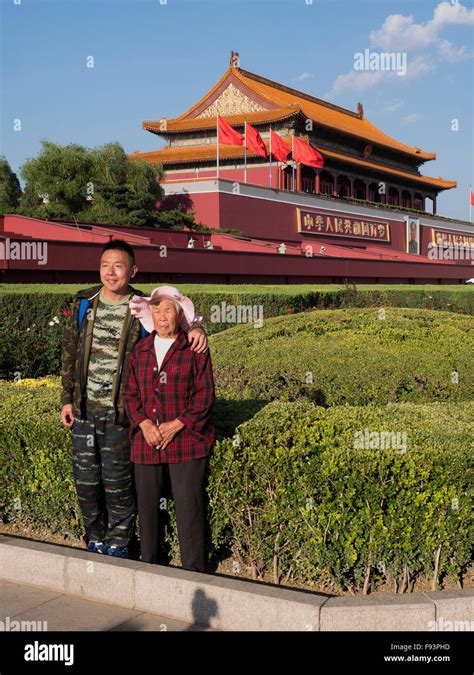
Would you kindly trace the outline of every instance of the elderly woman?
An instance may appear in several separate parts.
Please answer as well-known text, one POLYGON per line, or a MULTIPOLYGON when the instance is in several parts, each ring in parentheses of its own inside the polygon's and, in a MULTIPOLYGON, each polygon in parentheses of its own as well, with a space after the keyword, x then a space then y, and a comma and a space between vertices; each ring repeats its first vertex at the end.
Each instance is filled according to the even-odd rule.
POLYGON ((169 473, 175 506, 182 568, 205 572, 205 476, 206 462, 214 441, 214 428, 209 416, 215 397, 210 351, 201 354, 191 351, 185 330, 194 317, 194 308, 191 300, 172 287, 163 286, 155 289, 150 298, 135 296, 130 300, 131 311, 151 334, 138 343, 132 353, 124 390, 124 405, 130 422, 131 456, 134 468, 140 526, 141 554, 142 562, 158 563, 159 502, 163 491, 165 466, 169 473))

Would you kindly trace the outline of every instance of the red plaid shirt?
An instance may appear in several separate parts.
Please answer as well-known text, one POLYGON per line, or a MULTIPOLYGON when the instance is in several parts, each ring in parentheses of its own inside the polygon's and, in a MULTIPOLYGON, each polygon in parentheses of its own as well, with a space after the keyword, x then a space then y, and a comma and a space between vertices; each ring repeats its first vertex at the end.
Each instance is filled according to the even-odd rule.
POLYGON ((214 427, 209 415, 215 399, 214 383, 211 359, 209 349, 204 355, 191 351, 186 333, 180 329, 174 341, 165 356, 159 370, 154 346, 155 332, 138 342, 131 355, 129 368, 124 385, 124 405, 130 423, 131 461, 140 464, 176 463, 188 461, 208 456, 214 441, 214 427), (147 443, 139 425, 146 418, 159 423, 171 421, 179 418, 185 426, 173 439, 165 449, 156 448, 147 443))

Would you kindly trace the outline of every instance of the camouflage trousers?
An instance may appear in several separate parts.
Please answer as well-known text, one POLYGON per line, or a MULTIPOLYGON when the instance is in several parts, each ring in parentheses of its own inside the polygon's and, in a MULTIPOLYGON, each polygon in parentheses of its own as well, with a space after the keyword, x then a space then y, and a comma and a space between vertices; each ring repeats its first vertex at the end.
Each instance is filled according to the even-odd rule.
POLYGON ((134 528, 136 512, 134 489, 132 481, 130 455, 130 446, 128 428, 116 425, 114 421, 115 411, 88 406, 85 419, 75 418, 72 429, 73 435, 73 473, 86 534, 87 541, 103 542, 110 545, 125 546, 129 545, 134 528))

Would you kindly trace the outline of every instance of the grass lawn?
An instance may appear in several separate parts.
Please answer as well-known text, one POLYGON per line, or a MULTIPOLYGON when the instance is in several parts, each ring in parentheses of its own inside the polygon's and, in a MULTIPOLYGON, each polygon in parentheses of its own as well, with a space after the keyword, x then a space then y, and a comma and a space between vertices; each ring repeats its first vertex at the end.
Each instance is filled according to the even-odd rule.
MULTIPOLYGON (((343 284, 295 284, 283 285, 275 284, 271 285, 259 284, 178 284, 179 289, 185 294, 214 293, 228 294, 233 293, 253 293, 289 295, 318 291, 327 292, 332 292, 346 288, 343 284)), ((467 293, 473 292, 474 284, 439 285, 433 284, 422 285, 414 284, 361 284, 356 287, 361 291, 371 291, 375 290, 382 291, 392 290, 401 291, 451 292, 455 290, 467 293)), ((85 283, 78 284, 12 284, 6 283, 0 284, 0 294, 15 293, 61 293, 70 294, 95 285, 95 283, 85 283)), ((138 283, 133 285, 148 293, 159 285, 165 285, 165 283, 147 284, 138 283)), ((98 276, 97 283, 101 283, 98 276)))

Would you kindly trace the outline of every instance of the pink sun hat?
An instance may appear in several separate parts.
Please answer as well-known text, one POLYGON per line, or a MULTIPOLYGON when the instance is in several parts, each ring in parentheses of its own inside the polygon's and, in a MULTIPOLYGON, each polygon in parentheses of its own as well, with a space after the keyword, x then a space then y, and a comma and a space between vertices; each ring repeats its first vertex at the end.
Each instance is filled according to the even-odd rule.
POLYGON ((166 299, 176 301, 183 311, 183 318, 180 326, 186 330, 193 321, 202 321, 202 316, 195 316, 194 307, 193 303, 190 298, 180 293, 178 289, 170 286, 160 286, 153 290, 151 296, 142 296, 134 295, 130 300, 129 304, 132 315, 138 318, 143 327, 150 333, 153 332, 154 328, 150 305, 151 301, 166 299))

